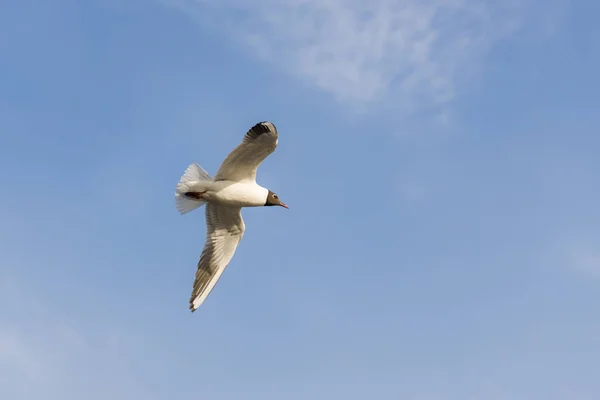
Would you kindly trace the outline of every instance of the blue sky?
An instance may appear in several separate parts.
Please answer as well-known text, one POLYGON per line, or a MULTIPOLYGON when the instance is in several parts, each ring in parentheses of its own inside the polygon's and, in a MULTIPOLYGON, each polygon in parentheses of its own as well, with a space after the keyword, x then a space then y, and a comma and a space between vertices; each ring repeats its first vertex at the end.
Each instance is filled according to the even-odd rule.
POLYGON ((197 0, 128 1, 22 0, 0 4, 0 276, 0 399, 307 399, 508 400, 597 399, 600 392, 600 318, 599 115, 600 31, 597 2, 560 0, 486 3, 470 0, 391 1, 271 0, 206 2, 197 0), (192 315, 187 304, 205 230, 203 211, 179 216, 174 207, 173 188, 190 162, 197 161, 212 174, 249 127, 260 120, 273 120, 280 132, 279 148, 259 168, 259 183, 277 192, 291 209, 246 209, 247 231, 230 266, 206 302, 192 315))

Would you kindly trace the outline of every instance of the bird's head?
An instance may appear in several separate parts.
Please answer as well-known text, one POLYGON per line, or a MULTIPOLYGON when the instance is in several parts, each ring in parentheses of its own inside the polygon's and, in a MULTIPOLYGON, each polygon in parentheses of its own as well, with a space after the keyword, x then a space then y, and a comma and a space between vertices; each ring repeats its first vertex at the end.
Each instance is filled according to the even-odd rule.
POLYGON ((280 206, 289 209, 289 207, 280 200, 277 194, 269 190, 265 204, 265 206, 280 206))

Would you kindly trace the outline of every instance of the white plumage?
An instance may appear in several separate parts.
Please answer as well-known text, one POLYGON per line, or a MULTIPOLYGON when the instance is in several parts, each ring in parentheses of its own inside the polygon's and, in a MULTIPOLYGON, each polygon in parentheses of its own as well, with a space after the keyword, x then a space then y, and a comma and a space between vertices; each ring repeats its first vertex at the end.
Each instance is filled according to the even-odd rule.
POLYGON ((205 245, 199 260, 190 301, 190 308, 193 312, 202 304, 214 287, 232 258, 245 230, 245 226, 241 214, 241 207, 252 207, 277 205, 287 208, 285 204, 281 202, 276 194, 256 183, 256 171, 261 162, 276 149, 278 142, 278 131, 271 122, 262 122, 253 126, 246 134, 242 142, 226 157, 214 178, 210 177, 198 164, 193 163, 188 167, 177 185, 175 195, 176 208, 182 215, 206 204, 205 214, 207 231, 205 245))

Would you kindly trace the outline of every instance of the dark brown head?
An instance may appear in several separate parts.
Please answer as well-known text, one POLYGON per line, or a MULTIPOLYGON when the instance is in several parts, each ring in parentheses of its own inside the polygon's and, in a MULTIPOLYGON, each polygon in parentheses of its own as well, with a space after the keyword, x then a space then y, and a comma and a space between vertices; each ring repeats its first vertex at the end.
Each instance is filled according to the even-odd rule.
POLYGON ((269 190, 265 205, 266 206, 280 206, 285 208, 288 209, 288 206, 282 202, 281 201, 278 196, 278 195, 269 190))

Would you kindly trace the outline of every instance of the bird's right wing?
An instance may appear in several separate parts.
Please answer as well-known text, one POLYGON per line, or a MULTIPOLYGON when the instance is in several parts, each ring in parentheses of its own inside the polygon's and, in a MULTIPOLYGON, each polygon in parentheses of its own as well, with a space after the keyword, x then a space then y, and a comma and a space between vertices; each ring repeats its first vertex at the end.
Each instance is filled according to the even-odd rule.
POLYGON ((255 181, 257 168, 264 159, 276 149, 278 142, 278 133, 276 127, 270 122, 265 121, 255 125, 248 131, 239 145, 226 157, 216 175, 214 180, 228 180, 237 181, 248 180, 255 181))
POLYGON ((190 300, 190 308, 193 312, 202 304, 216 284, 225 269, 231 260, 243 235, 245 228, 241 213, 241 208, 222 207, 211 203, 207 203, 205 212, 207 229, 206 242, 199 260, 192 293, 190 300))

